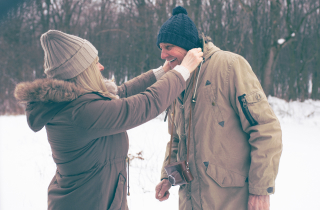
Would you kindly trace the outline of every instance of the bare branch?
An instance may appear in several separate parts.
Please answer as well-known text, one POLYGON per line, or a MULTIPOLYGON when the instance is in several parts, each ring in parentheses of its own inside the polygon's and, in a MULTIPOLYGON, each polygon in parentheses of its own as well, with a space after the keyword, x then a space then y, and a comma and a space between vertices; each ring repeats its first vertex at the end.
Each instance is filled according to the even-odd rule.
POLYGON ((247 5, 241 0, 237 0, 246 13, 250 15, 253 15, 253 12, 251 7, 247 5))
POLYGON ((296 30, 297 31, 299 31, 302 24, 306 18, 318 9, 320 8, 320 6, 319 6, 317 7, 316 7, 308 12, 306 14, 301 20, 296 30))
POLYGON ((292 32, 292 26, 289 15, 291 15, 291 7, 290 9, 291 4, 291 0, 287 0, 287 7, 286 22, 286 26, 289 33, 290 35, 292 32))
POLYGON ((105 29, 107 30, 103 30, 97 33, 96 35, 100 35, 102 33, 109 32, 110 31, 123 32, 127 34, 128 35, 130 35, 130 33, 124 30, 120 29, 105 29))

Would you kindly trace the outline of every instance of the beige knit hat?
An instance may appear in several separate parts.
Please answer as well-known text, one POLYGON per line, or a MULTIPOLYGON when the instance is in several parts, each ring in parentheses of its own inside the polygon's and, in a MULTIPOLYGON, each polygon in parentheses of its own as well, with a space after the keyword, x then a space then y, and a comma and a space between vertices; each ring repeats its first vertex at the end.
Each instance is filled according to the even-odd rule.
POLYGON ((90 66, 95 59, 98 55, 98 52, 94 46, 88 41, 79 37, 73 35, 67 34, 57 30, 50 30, 43 34, 40 39, 42 47, 44 51, 44 65, 45 71, 44 71, 48 78, 62 79, 63 80, 72 78, 78 75, 90 66))

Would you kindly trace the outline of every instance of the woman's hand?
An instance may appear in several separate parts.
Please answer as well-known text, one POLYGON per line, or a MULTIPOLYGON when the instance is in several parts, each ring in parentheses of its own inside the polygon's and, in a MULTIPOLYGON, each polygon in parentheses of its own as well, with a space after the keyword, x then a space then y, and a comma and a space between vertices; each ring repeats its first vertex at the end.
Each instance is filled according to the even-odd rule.
POLYGON ((181 66, 182 66, 186 67, 189 71, 191 73, 193 72, 203 59, 203 53, 201 49, 202 48, 194 48, 190 50, 189 50, 185 57, 184 58, 181 64, 181 66))
POLYGON ((170 69, 171 71, 171 68, 169 64, 169 61, 166 60, 163 66, 163 69, 165 73, 169 71, 170 69))

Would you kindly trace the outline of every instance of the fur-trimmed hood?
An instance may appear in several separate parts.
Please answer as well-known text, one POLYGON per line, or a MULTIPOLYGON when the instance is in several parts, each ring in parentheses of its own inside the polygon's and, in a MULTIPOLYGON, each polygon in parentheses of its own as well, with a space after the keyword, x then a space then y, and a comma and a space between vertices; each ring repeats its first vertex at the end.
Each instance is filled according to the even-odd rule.
MULTIPOLYGON (((52 79, 38 79, 31 82, 23 82, 18 84, 15 89, 14 94, 15 98, 21 103, 36 102, 64 102, 71 101, 86 93, 86 91, 78 87, 73 83, 67 81, 52 79)), ((115 83, 111 80, 105 80, 106 85, 109 92, 115 95, 117 94, 117 87, 115 83)))
MULTIPOLYGON (((83 95, 86 94, 86 91, 76 86, 74 83, 61 80, 51 79, 38 79, 31 82, 23 82, 18 84, 15 89, 14 94, 15 98, 21 103, 26 103, 27 105, 26 110, 27 120, 30 128, 35 132, 41 130, 44 126, 47 123, 62 109, 69 103, 74 100, 83 95)), ((115 94, 117 93, 117 87, 114 82, 110 80, 106 80, 105 82, 110 93, 115 94)))

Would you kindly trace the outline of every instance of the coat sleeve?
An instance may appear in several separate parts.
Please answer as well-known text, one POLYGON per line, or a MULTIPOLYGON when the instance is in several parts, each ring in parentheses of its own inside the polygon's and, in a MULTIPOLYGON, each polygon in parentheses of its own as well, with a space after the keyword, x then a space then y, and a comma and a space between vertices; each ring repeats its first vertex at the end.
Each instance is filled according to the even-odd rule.
MULTIPOLYGON (((178 150, 179 138, 176 132, 176 128, 174 125, 172 130, 172 126, 173 120, 172 122, 173 117, 173 113, 172 109, 170 108, 168 116, 168 131, 171 137, 172 134, 172 146, 170 163, 178 162, 177 161, 177 154, 178 150)), ((164 168, 167 164, 168 165, 169 160, 170 144, 170 140, 167 144, 166 149, 165 156, 162 167, 161 172, 161 180, 167 178, 168 178, 167 174, 164 168)), ((171 107, 174 105, 172 103, 171 107)))
POLYGON ((251 161, 248 180, 249 182, 249 193, 259 195, 264 195, 273 194, 275 190, 275 181, 278 171, 279 163, 282 150, 282 134, 279 121, 278 120, 270 106, 261 86, 256 76, 252 70, 248 62, 240 56, 236 56, 229 65, 229 80, 230 101, 240 119, 243 131, 250 135, 248 141, 251 147, 251 161))
POLYGON ((170 71, 154 84, 145 91, 127 98, 110 100, 99 98, 94 98, 90 100, 85 100, 79 107, 75 107, 72 115, 74 126, 77 126, 79 131, 79 135, 86 139, 93 139, 105 136, 117 134, 142 124, 154 118, 165 110, 170 104, 185 88, 186 83, 181 74, 175 71, 170 71))
POLYGON ((155 76, 152 70, 149 71, 138 76, 126 82, 120 86, 118 86, 118 94, 120 98, 126 98, 133 95, 143 92, 149 87, 157 81, 155 76))

